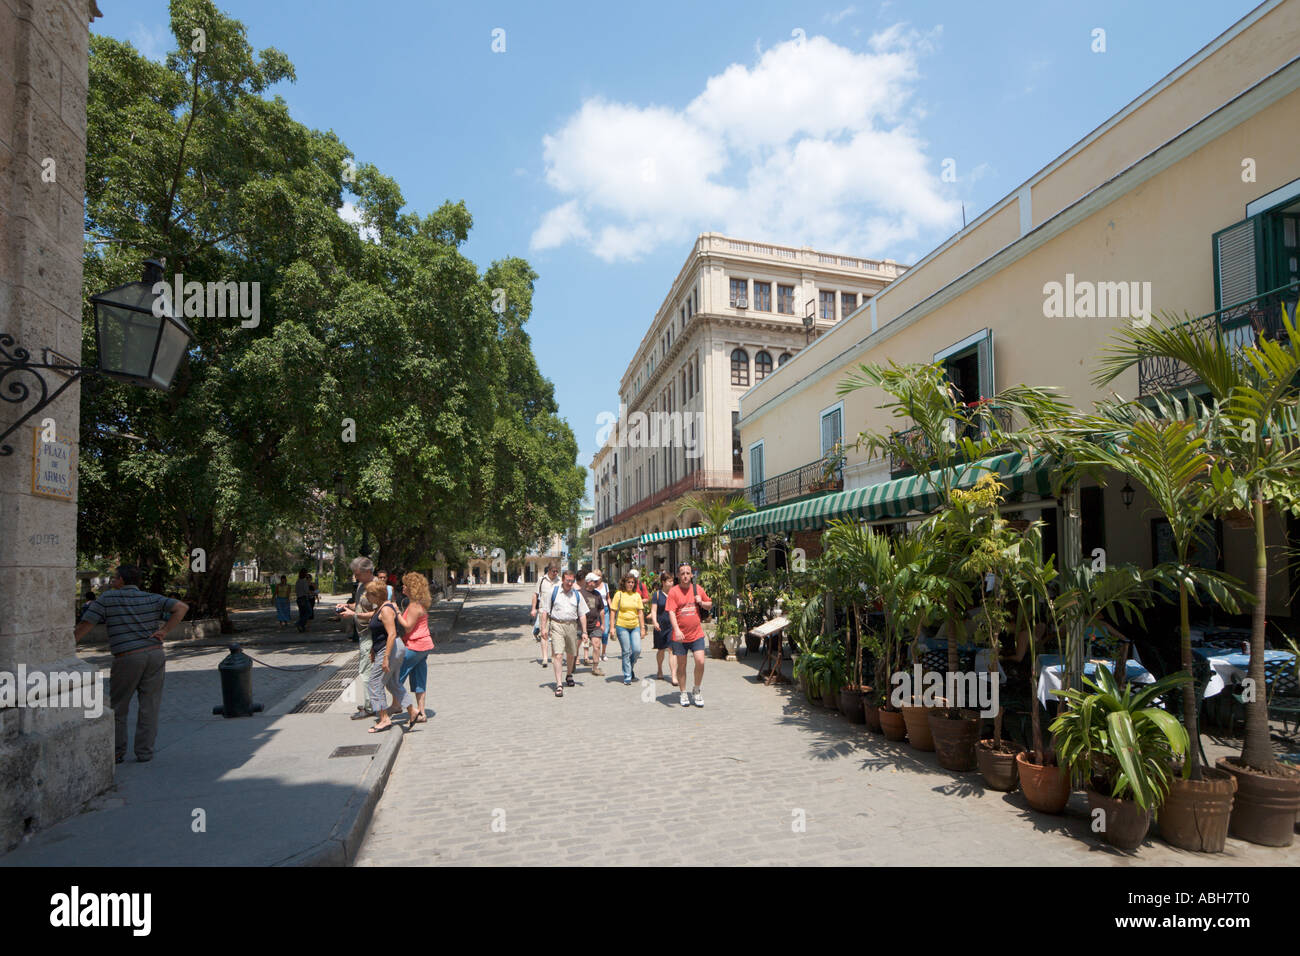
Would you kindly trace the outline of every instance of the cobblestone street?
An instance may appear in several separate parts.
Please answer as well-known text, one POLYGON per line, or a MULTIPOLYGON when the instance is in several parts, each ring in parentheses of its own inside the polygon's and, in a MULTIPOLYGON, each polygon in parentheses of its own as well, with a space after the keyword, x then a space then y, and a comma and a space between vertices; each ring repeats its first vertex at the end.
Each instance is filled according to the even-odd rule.
MULTIPOLYGON (((680 708, 677 690, 666 681, 623 687, 612 640, 604 679, 582 667, 562 700, 553 697, 551 671, 540 666, 526 611, 531 591, 526 587, 477 588, 464 607, 453 640, 440 640, 430 663, 429 723, 407 735, 357 861, 359 865, 422 864, 701 864, 787 865, 791 864, 1224 866, 1300 864, 1300 846, 1275 850, 1230 839, 1223 855, 1190 854, 1173 849, 1153 835, 1135 856, 1112 850, 1089 833, 1083 796, 1076 793, 1065 817, 1030 812, 1020 795, 985 791, 978 773, 956 774, 940 769, 934 756, 871 734, 830 711, 808 708, 794 689, 756 686, 754 658, 736 664, 709 660, 704 677, 705 708, 680 708)), ((637 667, 637 678, 654 677, 653 651, 637 667)))

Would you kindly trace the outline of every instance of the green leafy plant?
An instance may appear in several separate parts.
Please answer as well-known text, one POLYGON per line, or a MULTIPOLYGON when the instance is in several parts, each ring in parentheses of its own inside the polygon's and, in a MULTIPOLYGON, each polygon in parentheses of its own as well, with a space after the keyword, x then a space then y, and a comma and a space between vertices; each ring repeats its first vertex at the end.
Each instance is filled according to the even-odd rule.
POLYGON ((1068 704, 1052 725, 1059 764, 1090 781, 1098 791, 1109 789, 1111 797, 1132 799, 1142 810, 1157 810, 1168 792, 1173 762, 1189 752, 1189 734, 1174 716, 1154 705, 1161 695, 1179 685, 1190 682, 1191 676, 1179 672, 1138 690, 1131 686, 1121 689, 1107 667, 1097 667, 1095 679, 1083 678, 1091 693, 1076 690, 1056 691, 1068 704))

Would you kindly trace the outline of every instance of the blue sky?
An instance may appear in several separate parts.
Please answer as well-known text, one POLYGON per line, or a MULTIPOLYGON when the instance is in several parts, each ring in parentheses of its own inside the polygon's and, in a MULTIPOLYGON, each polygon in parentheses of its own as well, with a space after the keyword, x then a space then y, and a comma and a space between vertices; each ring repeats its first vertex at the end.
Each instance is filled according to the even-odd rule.
MULTIPOLYGON (((539 363, 577 437, 584 467, 595 452, 598 413, 617 409, 617 383, 698 233, 712 231, 912 263, 961 226, 961 202, 971 220, 1255 7, 1242 0, 1151 2, 839 2, 830 4, 661 2, 637 9, 615 4, 474 3, 226 0, 218 6, 245 24, 253 47, 275 46, 290 56, 298 82, 277 89, 301 123, 335 131, 361 161, 374 163, 399 183, 410 209, 427 213, 446 199, 465 200, 476 222, 465 252, 483 268, 504 255, 526 256, 539 274, 530 329, 539 363), (943 181, 944 159, 952 159, 956 182, 943 181), (492 50, 497 29, 504 30, 504 53, 492 50), (1094 52, 1096 29, 1104 30, 1105 52, 1094 52), (601 348, 574 350, 575 338, 601 348)), ((166 0, 100 0, 106 15, 91 27, 159 58, 170 48, 166 0)))

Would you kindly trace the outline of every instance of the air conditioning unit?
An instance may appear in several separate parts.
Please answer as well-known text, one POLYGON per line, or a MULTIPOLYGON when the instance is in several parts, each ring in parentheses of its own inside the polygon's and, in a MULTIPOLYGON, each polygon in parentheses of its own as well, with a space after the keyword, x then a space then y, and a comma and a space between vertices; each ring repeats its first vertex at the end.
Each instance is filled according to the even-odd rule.
POLYGON ((735 308, 743 309, 747 309, 747 298, 741 297, 735 300, 733 304, 735 308))

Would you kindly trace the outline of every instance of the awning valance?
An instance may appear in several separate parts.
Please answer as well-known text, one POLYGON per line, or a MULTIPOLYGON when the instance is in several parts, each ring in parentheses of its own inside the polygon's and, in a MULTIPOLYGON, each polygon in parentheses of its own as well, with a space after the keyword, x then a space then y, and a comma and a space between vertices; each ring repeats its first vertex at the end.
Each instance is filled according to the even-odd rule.
POLYGON ((606 551, 630 549, 639 546, 642 537, 639 536, 627 539, 605 546, 600 549, 602 552, 606 551))
MULTIPOLYGON (((905 517, 913 513, 928 513, 939 505, 939 496, 932 489, 937 483, 935 471, 926 477, 914 475, 855 489, 833 493, 735 517, 728 523, 727 530, 732 537, 751 537, 774 532, 820 530, 836 519, 876 520, 905 517)), ((1009 493, 1028 492, 1043 495, 1051 494, 1050 476, 1051 460, 1048 455, 1027 456, 1019 451, 957 466, 954 488, 970 488, 985 474, 990 472, 1000 476, 1009 493)))
POLYGON ((645 534, 640 537, 641 544, 651 544, 671 540, 677 540, 695 537, 704 533, 704 529, 700 527, 691 527, 693 528, 679 529, 645 534))

